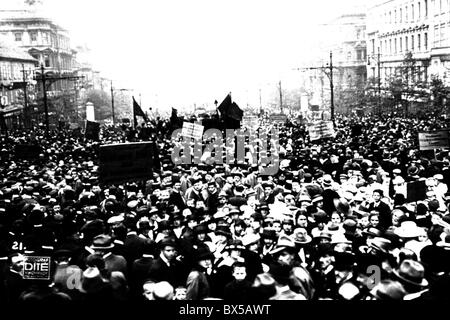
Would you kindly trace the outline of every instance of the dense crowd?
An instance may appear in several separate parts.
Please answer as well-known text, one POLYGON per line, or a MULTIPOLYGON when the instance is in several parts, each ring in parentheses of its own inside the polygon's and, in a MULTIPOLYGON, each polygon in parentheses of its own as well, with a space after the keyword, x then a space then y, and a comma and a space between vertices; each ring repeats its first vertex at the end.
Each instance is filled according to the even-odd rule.
MULTIPOLYGON (((270 300, 381 300, 448 299, 450 280, 450 220, 449 207, 450 159, 448 150, 419 151, 417 132, 448 128, 448 121, 443 118, 426 119, 368 116, 360 119, 343 117, 336 118, 336 137, 311 142, 304 121, 299 118, 291 119, 279 128, 278 144, 280 160, 277 174, 269 176, 260 175, 261 164, 252 162, 236 164, 174 164, 171 157, 174 145, 171 135, 173 128, 169 120, 158 119, 135 129, 124 127, 106 127, 101 130, 100 141, 86 140, 80 132, 65 130, 52 131, 49 136, 41 129, 13 131, 1 137, 0 194, 0 301, 66 301, 185 300, 219 299, 245 303, 270 300), (122 143, 153 140, 158 146, 160 163, 154 167, 153 179, 107 185, 100 182, 98 154, 100 144, 122 143), (28 256, 51 257, 51 276, 49 280, 23 279, 24 260, 28 256), (26 158, 15 152, 17 146, 25 144, 41 147, 35 158, 26 158), (425 188, 422 199, 412 199, 409 186, 422 181, 425 188)), ((260 129, 274 125, 266 121, 261 121, 260 129)))

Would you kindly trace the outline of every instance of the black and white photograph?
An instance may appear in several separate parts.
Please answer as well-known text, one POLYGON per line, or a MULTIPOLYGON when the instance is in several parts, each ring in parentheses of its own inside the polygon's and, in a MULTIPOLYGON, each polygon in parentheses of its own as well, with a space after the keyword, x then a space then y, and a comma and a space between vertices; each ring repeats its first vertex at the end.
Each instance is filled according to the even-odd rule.
POLYGON ((328 300, 345 303, 359 301, 450 301, 450 0, 108 0, 0 0, 0 305, 31 303, 110 305, 111 309, 123 303, 164 304, 166 316, 182 319, 228 318, 265 319, 277 316, 276 301, 290 301, 292 317, 301 307, 312 303, 318 308, 328 300))

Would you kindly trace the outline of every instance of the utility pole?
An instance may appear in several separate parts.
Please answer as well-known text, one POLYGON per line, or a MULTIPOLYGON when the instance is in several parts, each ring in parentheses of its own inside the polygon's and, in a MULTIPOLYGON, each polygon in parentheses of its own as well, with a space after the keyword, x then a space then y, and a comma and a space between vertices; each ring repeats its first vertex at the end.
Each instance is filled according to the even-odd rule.
POLYGON ((43 98, 45 115, 45 119, 46 133, 48 137, 49 131, 49 118, 47 100, 46 79, 46 77, 44 71, 44 66, 45 65, 41 64, 41 72, 43 87, 43 98))
POLYGON ((333 70, 334 70, 333 63, 333 55, 331 50, 330 53, 330 59, 329 66, 327 67, 313 67, 295 68, 294 70, 304 71, 305 70, 320 70, 324 72, 328 77, 330 82, 330 94, 331 92, 330 107, 331 119, 334 125, 335 125, 335 116, 334 95, 334 91, 333 70), (325 72, 326 69, 329 69, 329 73, 325 72))
POLYGON ((330 51, 330 68, 329 66, 330 72, 330 81, 331 99, 331 120, 333 123, 334 125, 335 121, 335 117, 334 98, 334 93, 333 74, 333 66, 332 55, 332 51, 330 51))
POLYGON ((25 69, 24 64, 22 64, 22 68, 24 92, 24 109, 25 123, 25 127, 28 128, 31 122, 30 119, 30 114, 28 108, 27 90, 26 73, 25 69))
POLYGON ((261 114, 262 108, 262 104, 261 91, 261 87, 259 90, 259 101, 260 107, 259 114, 261 114))
POLYGON ((281 81, 279 81, 279 87, 280 103, 280 112, 283 113, 283 105, 282 96, 282 92, 281 81))
POLYGON ((113 83, 111 79, 111 102, 112 112, 113 126, 115 126, 116 122, 115 123, 115 119, 114 102, 114 94, 113 83))
POLYGON ((378 47, 377 59, 378 75, 378 113, 381 114, 381 59, 380 48, 378 47))
POLYGON ((47 136, 49 133, 49 116, 48 111, 47 92, 47 82, 50 86, 53 82, 60 80, 75 80, 82 79, 85 77, 83 76, 74 76, 52 77, 54 76, 48 77, 45 75, 45 71, 44 66, 42 63, 40 68, 41 72, 41 77, 39 78, 34 78, 37 80, 41 80, 43 85, 43 99, 45 115, 45 120, 46 130, 47 136))

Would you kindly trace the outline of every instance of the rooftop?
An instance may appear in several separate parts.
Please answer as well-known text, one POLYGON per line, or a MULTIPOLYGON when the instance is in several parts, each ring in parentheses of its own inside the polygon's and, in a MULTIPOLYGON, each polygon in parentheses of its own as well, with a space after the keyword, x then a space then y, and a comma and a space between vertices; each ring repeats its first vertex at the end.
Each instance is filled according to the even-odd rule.
POLYGON ((36 62, 37 60, 30 55, 30 54, 23 50, 19 48, 3 42, 0 42, 0 58, 19 60, 25 61, 36 62))

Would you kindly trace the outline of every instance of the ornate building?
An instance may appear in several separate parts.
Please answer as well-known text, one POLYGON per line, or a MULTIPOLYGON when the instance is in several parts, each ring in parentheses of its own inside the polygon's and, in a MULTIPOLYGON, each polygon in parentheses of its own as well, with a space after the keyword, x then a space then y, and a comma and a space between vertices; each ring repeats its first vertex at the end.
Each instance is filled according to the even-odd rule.
POLYGON ((368 14, 368 25, 367 29, 369 53, 369 60, 368 73, 369 77, 378 77, 379 71, 382 84, 386 84, 386 80, 398 73, 407 53, 410 53, 415 63, 416 71, 411 75, 419 81, 429 82, 432 76, 439 76, 448 86, 450 82, 450 9, 449 0, 393 0, 384 2, 369 9, 368 14))
POLYGON ((10 128, 20 126, 23 122, 23 110, 26 103, 25 99, 31 101, 34 97, 32 87, 35 83, 34 78, 34 72, 38 61, 26 52, 19 48, 10 46, 0 42, 0 88, 1 104, 0 109, 1 125, 5 125, 10 128), (26 85, 29 93, 25 98, 24 91, 26 85))

